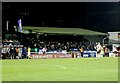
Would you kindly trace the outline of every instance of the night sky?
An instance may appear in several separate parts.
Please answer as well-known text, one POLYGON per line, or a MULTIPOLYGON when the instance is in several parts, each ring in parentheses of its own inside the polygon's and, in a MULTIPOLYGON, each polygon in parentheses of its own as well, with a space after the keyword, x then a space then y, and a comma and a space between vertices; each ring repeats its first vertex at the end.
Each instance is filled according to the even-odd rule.
POLYGON ((118 19, 119 14, 118 11, 119 11, 119 7, 117 2, 79 2, 68 2, 64 3, 60 2, 55 3, 51 2, 47 3, 39 2, 28 2, 19 3, 7 2, 3 2, 2 5, 2 13, 3 31, 5 28, 3 27, 7 27, 5 25, 5 21, 9 20, 9 28, 12 28, 12 26, 17 25, 17 21, 20 17, 22 20, 23 26, 36 26, 43 27, 41 26, 50 27, 58 27, 71 28, 69 27, 76 28, 81 28, 86 29, 103 32, 114 31, 120 31, 120 29, 118 21, 119 17, 118 19), (44 24, 43 22, 44 20, 44 24))

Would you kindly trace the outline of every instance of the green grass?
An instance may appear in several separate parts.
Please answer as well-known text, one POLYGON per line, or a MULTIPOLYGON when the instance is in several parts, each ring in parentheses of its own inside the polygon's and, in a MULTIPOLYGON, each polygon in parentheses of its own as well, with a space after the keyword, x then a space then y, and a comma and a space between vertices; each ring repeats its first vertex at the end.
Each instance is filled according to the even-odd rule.
POLYGON ((2 82, 2 61, 0 59, 0 83, 2 82))
POLYGON ((18 60, 3 60, 2 63, 2 80, 5 81, 117 81, 118 79, 118 58, 112 58, 108 57, 110 58, 102 58, 99 60, 98 60, 94 58, 70 58, 52 59, 40 59, 18 60))

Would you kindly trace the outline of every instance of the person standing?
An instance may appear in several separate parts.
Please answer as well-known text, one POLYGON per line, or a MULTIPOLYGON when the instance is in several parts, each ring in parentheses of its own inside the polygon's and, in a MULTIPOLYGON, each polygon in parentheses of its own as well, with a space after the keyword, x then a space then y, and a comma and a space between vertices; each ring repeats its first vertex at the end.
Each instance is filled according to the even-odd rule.
POLYGON ((106 47, 104 48, 105 56, 109 57, 109 55, 108 48, 106 47))
POLYGON ((97 45, 95 48, 97 50, 97 54, 96 58, 98 58, 98 60, 101 56, 100 52, 101 54, 101 49, 102 47, 99 41, 97 45))
POLYGON ((13 50, 14 52, 14 59, 16 59, 17 51, 16 53, 16 49, 15 46, 13 50))
POLYGON ((82 46, 80 49, 81 57, 83 57, 83 54, 84 50, 82 46))
POLYGON ((27 58, 27 48, 25 47, 23 47, 22 52, 22 56, 23 58, 27 58))
POLYGON ((43 58, 46 59, 48 57, 44 54, 46 54, 47 50, 46 46, 42 49, 43 53, 43 58))
POLYGON ((6 59, 6 50, 5 49, 7 48, 3 47, 2 50, 2 59, 6 59))
POLYGON ((101 46, 100 57, 103 57, 105 53, 104 50, 104 46, 101 46))
POLYGON ((47 48, 45 47, 42 49, 44 55, 45 53, 46 55, 47 48))
POLYGON ((118 51, 116 47, 117 46, 113 46, 112 53, 113 51, 114 56, 117 56, 118 51))
POLYGON ((10 49, 10 59, 14 59, 15 54, 14 53, 14 48, 12 46, 10 49))
POLYGON ((15 58, 18 57, 19 50, 17 46, 15 49, 16 53, 15 51, 15 58))
POLYGON ((27 58, 30 59, 31 59, 31 55, 30 57, 31 54, 30 49, 31 51, 30 47, 28 47, 28 51, 27 58))

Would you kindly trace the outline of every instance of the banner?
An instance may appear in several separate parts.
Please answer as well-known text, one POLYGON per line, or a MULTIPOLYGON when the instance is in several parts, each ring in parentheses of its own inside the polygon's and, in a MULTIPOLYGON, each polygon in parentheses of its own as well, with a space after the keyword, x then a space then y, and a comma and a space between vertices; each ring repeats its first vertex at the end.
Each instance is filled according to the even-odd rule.
POLYGON ((70 54, 31 54, 31 57, 34 58, 72 58, 72 55, 70 54))
POLYGON ((8 27, 9 21, 6 21, 6 28, 8 32, 8 27))
POLYGON ((18 23, 19 27, 18 27, 20 32, 22 32, 22 23, 21 19, 17 21, 19 22, 18 23))
POLYGON ((83 57, 96 57, 97 55, 97 51, 93 51, 89 50, 90 51, 85 51, 84 50, 83 57))

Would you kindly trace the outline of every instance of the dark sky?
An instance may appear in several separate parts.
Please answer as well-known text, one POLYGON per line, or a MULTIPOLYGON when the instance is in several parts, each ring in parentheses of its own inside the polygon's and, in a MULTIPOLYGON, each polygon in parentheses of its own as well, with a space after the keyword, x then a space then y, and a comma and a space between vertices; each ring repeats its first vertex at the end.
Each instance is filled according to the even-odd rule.
POLYGON ((43 19, 44 21, 44 26, 49 27, 65 27, 71 28, 69 27, 77 28, 81 28, 98 31, 102 32, 115 31, 120 30, 120 27, 118 27, 118 7, 119 7, 117 2, 87 2, 75 2, 67 3, 69 2, 64 3, 60 2, 55 3, 51 2, 47 3, 39 2, 33 2, 29 3, 27 2, 19 3, 7 2, 9 3, 4 2, 2 5, 3 11, 2 9, 3 21, 4 28, 5 26, 5 21, 8 20, 10 21, 10 26, 17 25, 17 21, 21 16, 22 20, 23 26, 27 25, 28 26, 43 26, 43 19))

